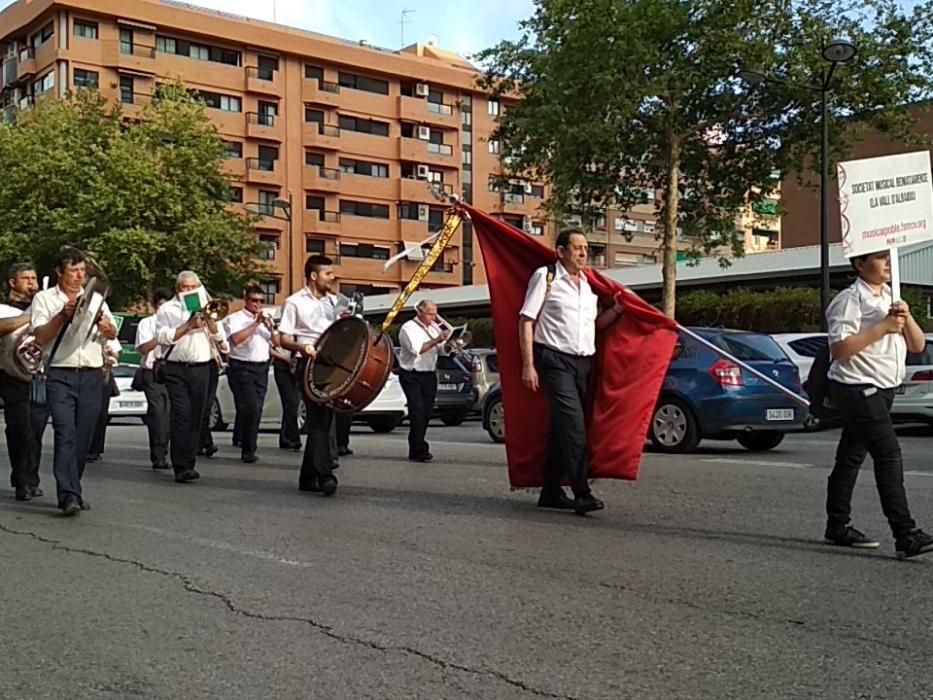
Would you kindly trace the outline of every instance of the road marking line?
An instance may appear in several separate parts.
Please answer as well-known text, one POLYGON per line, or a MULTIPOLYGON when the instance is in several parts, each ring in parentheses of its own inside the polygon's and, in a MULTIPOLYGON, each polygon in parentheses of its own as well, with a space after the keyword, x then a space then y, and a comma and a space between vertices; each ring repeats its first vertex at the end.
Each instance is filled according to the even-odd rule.
POLYGON ((809 464, 795 463, 771 461, 739 459, 721 458, 708 458, 700 460, 709 463, 737 464, 748 465, 768 466, 788 468, 801 469, 811 468, 815 465, 809 464))
POLYGON ((933 477, 933 473, 913 470, 909 470, 904 472, 905 475, 917 476, 928 477, 933 477))

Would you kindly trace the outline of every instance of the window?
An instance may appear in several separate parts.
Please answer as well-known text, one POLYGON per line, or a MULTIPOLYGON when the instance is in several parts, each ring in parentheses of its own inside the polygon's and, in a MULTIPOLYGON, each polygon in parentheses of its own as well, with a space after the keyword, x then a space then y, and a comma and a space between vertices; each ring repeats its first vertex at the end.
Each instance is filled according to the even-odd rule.
POLYGON ((310 108, 305 108, 305 121, 310 123, 314 122, 320 124, 318 125, 323 125, 325 116, 323 111, 321 110, 310 108))
POLYGON ((465 131, 470 130, 472 125, 472 113, 464 111, 462 114, 462 123, 465 131))
POLYGON ((429 212, 429 219, 428 224, 429 232, 434 232, 443 228, 444 224, 444 210, 431 208, 429 212))
POLYGON ((419 206, 417 203, 409 202, 400 202, 398 205, 398 219, 405 220, 415 221, 419 220, 419 206))
POLYGON ((275 212, 275 207, 274 203, 279 197, 279 192, 276 190, 259 190, 258 212, 263 215, 273 215, 275 212))
POLYGON ((277 251, 279 247, 279 235, 260 235, 259 240, 261 248, 259 257, 263 260, 268 261, 274 261, 277 255, 277 251))
POLYGON ((123 55, 132 55, 134 52, 134 32, 129 29, 120 29, 120 50, 123 55))
POLYGON ((325 167, 325 158, 323 154, 315 152, 308 151, 305 158, 307 166, 325 167))
POLYGON ((544 198, 544 185, 532 185, 531 189, 530 196, 538 198, 544 198))
POLYGON ((389 134, 389 124, 386 122, 376 121, 376 120, 339 115, 338 121, 338 125, 341 130, 347 130, 362 133, 367 133, 387 137, 389 134))
POLYGON ((258 67, 257 74, 259 79, 269 81, 274 80, 275 74, 278 70, 279 66, 278 59, 274 57, 260 55, 258 58, 258 67))
POLYGON ((264 296, 264 304, 271 305, 275 304, 276 296, 280 290, 280 281, 277 279, 273 279, 260 282, 258 286, 262 289, 264 296))
POLYGON ((99 33, 98 23, 84 20, 75 20, 73 26, 73 32, 75 36, 94 40, 98 39, 99 33))
POLYGON ((499 116, 500 110, 500 105, 499 101, 495 100, 488 100, 488 114, 492 116, 499 116))
POLYGON ((376 93, 385 95, 389 94, 389 85, 387 81, 345 72, 341 71, 338 75, 338 84, 343 87, 376 93))
POLYGON ((323 68, 309 64, 305 64, 304 70, 306 79, 317 80, 319 83, 324 81, 324 72, 323 68))
POLYGON ((544 236, 544 226, 539 223, 532 223, 530 234, 537 236, 544 236))
POLYGON ((340 255, 349 257, 379 260, 389 260, 390 249, 386 247, 363 243, 350 244, 340 243, 340 255))
POLYGON ((260 146, 258 150, 258 170, 273 171, 275 168, 275 163, 279 157, 279 150, 277 147, 267 146, 260 146))
POLYGON ((54 22, 50 22, 41 29, 41 30, 33 35, 31 39, 31 44, 33 49, 37 49, 49 40, 54 34, 54 22))
POLYGON ((472 155, 471 148, 464 146, 463 148, 462 161, 463 165, 468 166, 472 166, 472 155))
POLYGON ((306 195, 306 209, 311 210, 316 210, 320 212, 325 210, 325 197, 314 195, 306 195))
POLYGON ((496 140, 490 140, 488 143, 488 152, 491 154, 498 155, 500 152, 500 142, 496 140))
POLYGON ((346 200, 340 200, 340 211, 341 215, 348 215, 374 218, 389 219, 389 206, 387 205, 346 200))
POLYGON ((210 60, 210 47, 196 44, 190 44, 188 54, 189 57, 197 60, 203 60, 205 61, 210 60))
POLYGON ((98 89, 99 85, 99 74, 94 71, 89 71, 75 68, 73 76, 74 85, 76 88, 93 89, 98 89))
POLYGON ((230 202, 241 203, 243 202, 243 187, 230 186, 230 202))
POLYGON ((225 157, 229 159, 241 159, 243 155, 243 149, 242 151, 243 144, 240 142, 224 141, 225 151, 225 157))
POLYGON ((326 253, 326 243, 325 239, 320 238, 306 237, 306 253, 325 255, 326 253))
POLYGON ((121 102, 124 104, 133 104, 134 100, 134 78, 129 76, 120 76, 120 86, 121 102))
POLYGON ((274 126, 275 118, 278 114, 278 104, 270 102, 260 101, 258 104, 258 123, 267 126, 274 126))
POLYGON ((175 39, 160 36, 156 36, 156 51, 158 52, 176 54, 176 43, 175 39))
POLYGON ((242 106, 241 99, 238 97, 218 94, 211 92, 201 91, 196 93, 197 97, 204 102, 207 107, 230 112, 241 112, 242 106))
POLYGON ((181 39, 163 36, 156 36, 156 51, 159 52, 189 57, 193 59, 222 63, 234 66, 241 66, 241 56, 240 52, 219 47, 200 44, 181 39))
POLYGON ((345 173, 382 178, 388 178, 388 165, 384 164, 346 159, 340 159, 339 164, 340 170, 345 173))
POLYGON ((54 88, 54 71, 51 71, 33 82, 33 95, 37 96, 46 92, 54 88))

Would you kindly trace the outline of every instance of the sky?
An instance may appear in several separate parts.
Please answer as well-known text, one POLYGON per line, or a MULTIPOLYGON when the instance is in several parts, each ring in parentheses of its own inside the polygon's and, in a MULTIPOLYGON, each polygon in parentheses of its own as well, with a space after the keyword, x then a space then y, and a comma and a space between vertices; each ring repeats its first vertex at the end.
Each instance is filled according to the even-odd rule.
MULTIPOLYGON (((364 40, 373 45, 393 49, 401 48, 402 10, 413 10, 405 15, 404 36, 405 46, 416 42, 425 43, 431 35, 437 38, 439 47, 467 56, 507 39, 518 37, 517 23, 532 14, 532 0, 353 0, 185 0, 190 4, 288 25, 355 41, 364 40)), ((11 4, 15 0, 0 0, 0 10, 11 4)))

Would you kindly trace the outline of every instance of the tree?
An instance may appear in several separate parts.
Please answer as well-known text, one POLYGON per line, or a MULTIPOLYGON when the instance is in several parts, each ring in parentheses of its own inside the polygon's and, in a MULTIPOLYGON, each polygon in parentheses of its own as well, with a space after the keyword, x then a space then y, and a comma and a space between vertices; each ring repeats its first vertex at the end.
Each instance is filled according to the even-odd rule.
POLYGON ((119 107, 110 108, 97 92, 81 91, 70 99, 41 101, 31 110, 20 112, 14 125, 0 127, 0 256, 0 263, 31 259, 43 271, 50 270, 54 254, 64 244, 74 245, 90 253, 105 271, 112 285, 111 304, 116 308, 144 301, 156 285, 171 286, 178 271, 193 268, 213 295, 239 294, 245 284, 263 271, 257 260, 260 245, 252 230, 254 216, 230 210, 230 180, 223 170, 224 146, 200 104, 180 85, 163 86, 137 122, 124 122, 119 107))
POLYGON ((808 154, 818 152, 820 93, 783 85, 751 91, 738 77, 739 69, 752 68, 798 83, 812 84, 825 65, 820 50, 826 40, 845 36, 859 47, 858 58, 838 72, 833 87, 831 138, 837 154, 859 133, 856 122, 903 138, 912 126, 904 104, 930 95, 933 4, 928 0, 908 14, 894 0, 801 0, 764 3, 747 0, 536 0, 536 14, 522 23, 522 38, 504 42, 478 55, 486 69, 479 83, 492 94, 517 100, 503 113, 491 138, 499 141, 507 176, 527 174, 548 181, 553 189, 547 205, 554 212, 579 211, 589 218, 609 206, 627 210, 644 198, 645 189, 657 190, 658 235, 663 261, 663 311, 674 316, 678 228, 691 243, 693 256, 726 250, 741 256, 744 241, 736 229, 736 217, 750 204, 771 196, 777 185, 776 173, 801 169, 808 154))

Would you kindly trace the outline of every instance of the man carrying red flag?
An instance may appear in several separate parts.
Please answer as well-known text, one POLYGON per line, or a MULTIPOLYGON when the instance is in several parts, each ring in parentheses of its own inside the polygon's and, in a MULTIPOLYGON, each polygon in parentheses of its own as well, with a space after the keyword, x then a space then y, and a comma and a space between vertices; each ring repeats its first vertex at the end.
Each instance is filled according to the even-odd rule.
MULTIPOLYGON (((460 208, 468 214, 482 251, 489 290, 506 421, 506 446, 510 485, 514 488, 545 487, 541 505, 556 505, 559 500, 565 509, 570 499, 555 497, 551 481, 545 482, 545 465, 549 465, 548 479, 567 470, 577 497, 580 491, 580 463, 568 464, 564 456, 552 463, 548 461, 548 445, 563 453, 562 442, 568 431, 577 430, 571 441, 585 445, 584 478, 636 479, 650 421, 677 338, 676 323, 621 286, 586 267, 585 236, 571 236, 583 248, 575 254, 564 245, 568 265, 577 271, 570 279, 557 278, 565 256, 542 245, 532 237, 461 202, 460 208), (524 366, 535 367, 534 343, 548 335, 539 336, 536 328, 532 334, 532 363, 524 363, 517 326, 523 326, 526 340, 532 325, 527 321, 538 314, 529 308, 528 319, 521 320, 526 298, 535 288, 535 275, 543 276, 545 298, 558 291, 553 303, 559 303, 563 284, 582 301, 583 281, 606 309, 597 327, 597 308, 591 305, 589 318, 595 337, 583 399, 575 399, 585 412, 584 431, 579 431, 580 420, 568 425, 559 415, 552 427, 550 402, 541 401, 541 395, 523 382, 524 366), (555 274, 548 291, 548 266, 554 266, 555 274)), ((546 390, 548 383, 542 379, 543 366, 533 369, 546 390)), ((586 513, 595 503, 580 501, 586 513)), ((552 305, 550 301, 543 301, 540 308, 552 305)))

